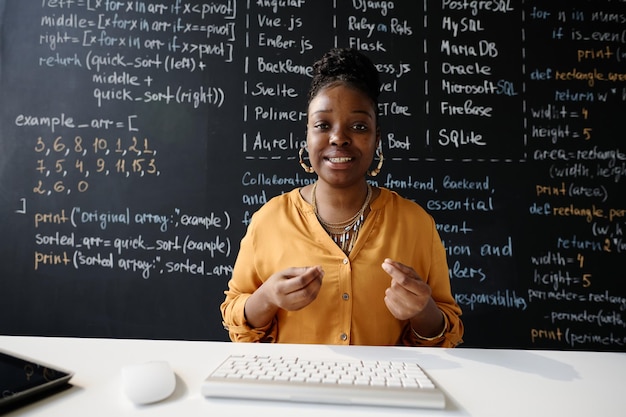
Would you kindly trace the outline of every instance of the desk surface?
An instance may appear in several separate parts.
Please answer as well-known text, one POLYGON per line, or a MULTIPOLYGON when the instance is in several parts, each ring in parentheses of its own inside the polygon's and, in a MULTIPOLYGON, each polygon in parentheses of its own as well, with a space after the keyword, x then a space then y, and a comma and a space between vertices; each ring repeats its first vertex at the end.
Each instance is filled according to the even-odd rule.
POLYGON ((317 417, 323 413, 324 417, 411 416, 429 415, 440 416, 539 416, 582 416, 623 417, 626 409, 626 353, 594 352, 571 352, 459 348, 453 349, 425 348, 251 344, 237 344, 225 342, 201 342, 64 338, 0 336, 0 347, 74 371, 73 388, 11 412, 8 416, 187 416, 212 416, 241 415, 317 417), (335 357, 401 359, 415 359, 443 389, 448 397, 446 410, 418 410, 372 407, 341 406, 255 401, 239 401, 207 399, 200 395, 200 385, 212 367, 216 365, 228 354, 250 352, 310 355, 324 358, 335 357), (168 360, 177 374, 178 386, 173 396, 160 403, 138 407, 129 402, 120 391, 120 371, 123 366, 150 360, 168 360))

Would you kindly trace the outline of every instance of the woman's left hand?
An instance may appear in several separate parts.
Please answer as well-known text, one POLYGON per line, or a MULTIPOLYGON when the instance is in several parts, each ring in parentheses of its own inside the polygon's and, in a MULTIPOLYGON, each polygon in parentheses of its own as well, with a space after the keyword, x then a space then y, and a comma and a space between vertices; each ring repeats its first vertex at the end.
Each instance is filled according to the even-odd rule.
POLYGON ((416 316, 424 310, 428 305, 431 299, 432 289, 419 276, 414 269, 394 260, 388 258, 383 261, 382 267, 391 277, 391 285, 385 292, 385 296, 384 300, 387 307, 394 317, 400 320, 407 320, 416 316))

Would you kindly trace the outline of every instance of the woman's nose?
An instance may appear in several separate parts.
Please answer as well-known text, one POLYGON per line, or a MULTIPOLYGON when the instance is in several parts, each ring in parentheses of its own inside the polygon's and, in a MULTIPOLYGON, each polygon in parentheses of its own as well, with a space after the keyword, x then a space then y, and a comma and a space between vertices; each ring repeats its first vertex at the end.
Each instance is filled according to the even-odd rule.
POLYGON ((351 140, 350 136, 340 129, 337 129, 332 132, 331 133, 330 138, 330 142, 332 145, 341 146, 345 146, 350 144, 351 140))

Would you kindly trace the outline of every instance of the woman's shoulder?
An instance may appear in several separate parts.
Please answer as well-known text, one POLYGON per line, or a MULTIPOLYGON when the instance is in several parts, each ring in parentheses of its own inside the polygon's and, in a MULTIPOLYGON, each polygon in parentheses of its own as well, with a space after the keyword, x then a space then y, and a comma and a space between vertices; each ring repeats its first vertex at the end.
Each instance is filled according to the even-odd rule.
POLYGON ((254 214, 254 217, 261 218, 276 216, 279 213, 283 213, 287 211, 291 211, 294 209, 302 209, 306 204, 300 195, 300 188, 295 188, 290 191, 275 196, 266 201, 254 214))
MULTIPOLYGON (((379 217, 380 221, 388 225, 392 225, 399 230, 420 230, 424 231, 437 229, 434 217, 429 213, 417 202, 402 196, 396 192, 385 188, 381 188, 380 196, 376 206, 372 205, 373 210, 379 210, 379 217)), ((413 235, 427 238, 431 235, 427 233, 421 233, 413 235)))
POLYGON ((387 209, 413 212, 420 215, 430 216, 424 208, 418 203, 401 195, 397 192, 383 187, 379 187, 380 193, 378 198, 374 202, 371 208, 387 209))

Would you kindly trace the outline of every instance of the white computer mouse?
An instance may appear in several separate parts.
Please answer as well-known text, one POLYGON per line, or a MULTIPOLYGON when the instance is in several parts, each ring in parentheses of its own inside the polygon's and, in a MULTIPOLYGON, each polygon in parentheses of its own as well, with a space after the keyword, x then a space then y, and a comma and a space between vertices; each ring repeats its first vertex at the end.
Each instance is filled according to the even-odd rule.
POLYGON ((129 365, 122 368, 121 377, 122 391, 130 401, 139 405, 148 404, 160 401, 168 397, 174 392, 176 385, 176 376, 169 363, 165 361, 150 361, 143 363, 129 365))

